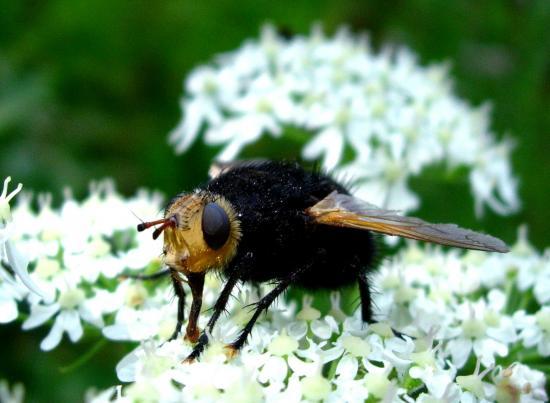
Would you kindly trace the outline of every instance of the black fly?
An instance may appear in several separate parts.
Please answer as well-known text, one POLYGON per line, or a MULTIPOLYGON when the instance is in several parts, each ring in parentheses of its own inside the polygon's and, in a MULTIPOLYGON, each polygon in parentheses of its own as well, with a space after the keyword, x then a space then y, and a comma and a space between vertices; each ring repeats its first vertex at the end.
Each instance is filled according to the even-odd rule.
POLYGON ((138 225, 139 232, 157 224, 154 237, 164 234, 164 260, 172 275, 173 286, 179 299, 178 322, 173 338, 179 334, 184 320, 184 291, 180 274, 186 277, 190 286, 193 298, 185 337, 196 344, 187 361, 193 361, 201 354, 208 342, 207 332, 199 332, 197 322, 201 307, 205 273, 211 270, 219 270, 226 281, 213 308, 212 314, 206 326, 211 333, 218 318, 224 310, 233 289, 240 282, 262 283, 273 282, 276 286, 258 301, 252 316, 239 335, 227 348, 231 356, 242 347, 261 313, 267 310, 274 300, 290 286, 295 285, 308 289, 335 289, 348 285, 357 284, 360 294, 362 319, 367 322, 373 322, 372 306, 368 275, 375 269, 379 254, 375 233, 393 235, 462 248, 496 252, 508 252, 506 245, 499 239, 461 228, 453 224, 431 224, 417 218, 400 216, 394 211, 382 209, 351 196, 346 188, 325 174, 309 171, 294 163, 261 160, 214 165, 210 171, 211 180, 193 192, 181 194, 173 198, 166 208, 163 219, 138 225))

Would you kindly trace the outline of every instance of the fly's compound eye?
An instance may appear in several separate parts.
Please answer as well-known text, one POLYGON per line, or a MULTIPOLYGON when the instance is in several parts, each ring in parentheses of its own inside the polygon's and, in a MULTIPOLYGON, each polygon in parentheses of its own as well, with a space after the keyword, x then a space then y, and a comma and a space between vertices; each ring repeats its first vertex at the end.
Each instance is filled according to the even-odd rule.
POLYGON ((215 249, 221 248, 227 240, 230 234, 230 221, 228 215, 222 207, 215 203, 212 202, 205 205, 202 215, 202 223, 201 221, 203 236, 205 241, 210 248, 215 249))

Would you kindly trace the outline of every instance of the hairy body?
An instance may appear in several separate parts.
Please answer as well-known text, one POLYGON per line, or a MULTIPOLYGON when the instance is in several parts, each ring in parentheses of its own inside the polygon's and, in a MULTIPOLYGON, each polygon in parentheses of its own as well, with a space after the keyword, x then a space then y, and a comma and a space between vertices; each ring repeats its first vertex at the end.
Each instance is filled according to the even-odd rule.
POLYGON ((368 231, 317 225, 305 211, 333 192, 348 194, 346 189, 328 176, 318 172, 306 171, 296 163, 281 163, 267 162, 258 166, 245 166, 233 169, 207 183, 202 189, 215 194, 221 194, 232 204, 240 221, 242 235, 234 258, 223 270, 223 276, 230 276, 237 272, 241 281, 263 282, 283 279, 300 268, 308 267, 293 284, 310 289, 325 288, 337 288, 355 283, 358 275, 371 269, 376 250, 373 234, 368 231))

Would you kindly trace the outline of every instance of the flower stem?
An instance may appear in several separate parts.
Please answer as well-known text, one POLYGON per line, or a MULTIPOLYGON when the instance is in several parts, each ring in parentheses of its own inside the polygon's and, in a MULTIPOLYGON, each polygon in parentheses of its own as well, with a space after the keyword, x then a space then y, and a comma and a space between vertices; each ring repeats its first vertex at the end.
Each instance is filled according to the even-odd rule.
POLYGON ((108 340, 104 338, 100 338, 89 350, 77 359, 68 365, 60 368, 59 371, 64 374, 69 373, 79 368, 85 364, 103 348, 107 344, 108 340))

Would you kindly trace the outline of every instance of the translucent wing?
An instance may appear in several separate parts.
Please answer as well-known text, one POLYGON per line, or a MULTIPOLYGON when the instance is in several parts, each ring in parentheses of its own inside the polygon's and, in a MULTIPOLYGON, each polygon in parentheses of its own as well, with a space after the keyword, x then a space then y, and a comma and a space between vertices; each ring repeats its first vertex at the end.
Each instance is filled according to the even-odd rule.
POLYGON ((461 228, 454 224, 432 224, 417 218, 400 216, 396 211, 382 209, 349 195, 340 194, 335 191, 307 210, 307 214, 314 218, 317 223, 322 224, 368 230, 389 235, 393 235, 445 245, 462 248, 505 253, 509 250, 505 243, 498 238, 461 228))

